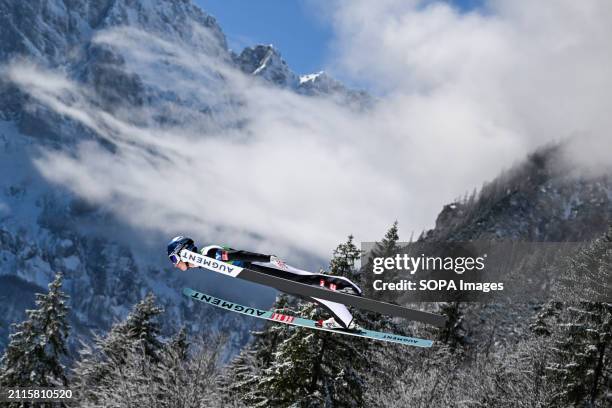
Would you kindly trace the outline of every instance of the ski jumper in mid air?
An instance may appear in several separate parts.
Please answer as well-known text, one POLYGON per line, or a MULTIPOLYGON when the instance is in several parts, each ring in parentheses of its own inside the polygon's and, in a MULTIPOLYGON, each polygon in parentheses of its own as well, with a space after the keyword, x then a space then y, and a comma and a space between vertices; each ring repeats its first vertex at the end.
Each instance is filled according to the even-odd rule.
MULTIPOLYGON (((186 249, 214 259, 274 276, 310 285, 321 286, 334 290, 344 291, 356 295, 361 295, 361 289, 347 278, 305 271, 288 265, 274 255, 266 255, 214 245, 203 247, 199 252, 193 240, 179 235, 170 241, 167 249, 169 259, 177 269, 184 271, 194 266, 181 260, 179 255, 181 250, 186 249)), ((344 304, 316 298, 308 298, 325 308, 333 317, 319 322, 321 326, 328 328, 335 328, 352 329, 357 327, 353 321, 353 317, 344 304)))

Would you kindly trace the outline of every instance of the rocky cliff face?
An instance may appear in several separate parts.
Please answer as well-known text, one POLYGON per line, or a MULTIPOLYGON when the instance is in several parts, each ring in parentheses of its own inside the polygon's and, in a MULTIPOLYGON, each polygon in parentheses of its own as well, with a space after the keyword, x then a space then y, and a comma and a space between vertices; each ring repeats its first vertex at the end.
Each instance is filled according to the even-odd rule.
POLYGON ((234 60, 243 72, 260 77, 279 86, 284 87, 294 88, 298 86, 299 80, 298 76, 291 71, 287 64, 282 58, 280 53, 271 45, 260 45, 258 46, 245 48, 239 55, 234 55, 234 60))
MULTIPOLYGON (((7 342, 8 324, 23 319, 25 306, 31 306, 36 291, 43 291, 56 272, 65 272, 65 289, 71 297, 71 323, 77 336, 87 338, 92 330, 106 329, 115 321, 124 317, 132 306, 149 291, 155 293, 166 309, 164 326, 171 329, 186 323, 192 331, 210 332, 227 331, 230 335, 228 343, 233 350, 245 343, 252 321, 206 308, 198 308, 183 300, 180 292, 181 284, 175 275, 170 273, 164 255, 166 237, 131 229, 102 207, 91 203, 52 183, 41 175, 34 164, 42 148, 73 153, 78 142, 89 141, 100 144, 112 152, 118 148, 82 125, 39 104, 0 74, 0 281, 0 350, 7 342)), ((172 43, 184 44, 199 53, 221 59, 275 86, 301 91, 299 79, 271 46, 260 46, 247 49, 239 56, 231 56, 225 38, 215 19, 187 0, 0 0, 0 64, 26 60, 39 66, 64 73, 71 79, 92 88, 91 102, 102 112, 121 114, 123 107, 155 106, 159 113, 154 119, 161 125, 178 119, 166 103, 177 103, 177 96, 144 74, 126 70, 126 56, 117 48, 95 41, 95 36, 108 28, 137 29, 172 43)), ((338 86, 328 90, 322 89, 311 94, 353 92, 338 86)), ((211 107, 204 105, 193 108, 198 112, 212 112, 211 107)), ((190 105, 194 101, 182 100, 179 104, 190 105)), ((222 81, 222 75, 210 75, 222 81)))
MULTIPOLYGON (((197 45, 200 40, 194 27, 205 27, 212 35, 212 39, 217 42, 221 49, 226 49, 225 37, 215 20, 189 1, 157 0, 100 0, 94 1, 72 0, 34 0, 25 2, 19 1, 3 0, 0 4, 0 35, 3 40, 0 46, 0 55, 4 61, 9 57, 24 56, 38 58, 42 63, 59 64, 78 58, 79 51, 87 47, 94 33, 105 28, 125 25, 162 34, 166 38, 197 45)), ((209 44, 203 43, 198 46, 208 52, 212 49, 209 44)))
POLYGON ((612 179, 609 175, 592 178, 580 177, 560 165, 560 147, 556 146, 543 149, 531 155, 522 163, 507 171, 491 182, 484 185, 479 194, 445 206, 436 221, 436 228, 424 234, 426 240, 445 240, 508 239, 541 242, 581 242, 591 240, 605 232, 612 219, 612 179))
POLYGON ((318 97, 331 98, 342 104, 347 105, 356 110, 371 108, 375 101, 370 95, 363 91, 356 91, 348 88, 323 71, 316 73, 299 76, 294 73, 283 59, 279 51, 271 45, 259 45, 254 47, 247 47, 238 55, 233 54, 233 60, 242 71, 255 77, 261 78, 277 86, 294 90, 299 94, 318 97))

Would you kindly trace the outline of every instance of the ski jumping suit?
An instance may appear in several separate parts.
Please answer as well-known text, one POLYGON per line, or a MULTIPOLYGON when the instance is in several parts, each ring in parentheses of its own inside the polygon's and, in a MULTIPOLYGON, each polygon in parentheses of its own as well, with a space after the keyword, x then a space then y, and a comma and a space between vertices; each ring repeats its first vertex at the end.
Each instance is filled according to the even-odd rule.
MULTIPOLYGON (((361 289, 347 278, 310 272, 298 269, 286 264, 275 256, 261 254, 214 245, 210 245, 201 249, 200 253, 211 258, 271 275, 311 285, 321 286, 325 286, 333 290, 348 290, 354 294, 361 295, 361 289)), ((324 307, 342 327, 347 328, 353 319, 352 315, 344 304, 338 303, 316 298, 308 298, 324 307)))

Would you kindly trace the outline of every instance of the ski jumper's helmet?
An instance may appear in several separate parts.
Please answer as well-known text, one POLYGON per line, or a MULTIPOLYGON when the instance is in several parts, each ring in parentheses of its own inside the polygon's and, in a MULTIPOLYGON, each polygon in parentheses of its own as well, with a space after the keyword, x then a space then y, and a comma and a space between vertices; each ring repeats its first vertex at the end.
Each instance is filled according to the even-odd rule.
POLYGON ((175 266, 180 260, 180 250, 186 249, 193 252, 197 252, 197 248, 193 240, 189 238, 181 236, 177 236, 171 240, 168 244, 167 249, 168 257, 175 266))

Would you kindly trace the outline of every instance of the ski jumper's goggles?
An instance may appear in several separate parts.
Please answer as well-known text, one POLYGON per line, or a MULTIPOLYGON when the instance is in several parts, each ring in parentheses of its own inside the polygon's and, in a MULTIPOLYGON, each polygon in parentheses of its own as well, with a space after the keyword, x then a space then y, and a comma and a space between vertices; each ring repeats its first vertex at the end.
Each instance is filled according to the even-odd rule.
POLYGON ((183 249, 187 249, 194 252, 198 252, 193 239, 182 236, 177 236, 170 241, 167 248, 168 258, 175 266, 181 261, 180 257, 180 253, 183 249))
POLYGON ((168 256, 168 257, 173 264, 173 265, 177 265, 180 261, 181 260, 179 256, 176 254, 172 254, 168 256))
POLYGON ((197 248, 193 245, 183 245, 179 247, 178 247, 172 252, 168 255, 169 260, 171 261, 173 265, 177 265, 181 260, 180 256, 180 252, 184 249, 186 249, 190 251, 197 252, 197 248))

